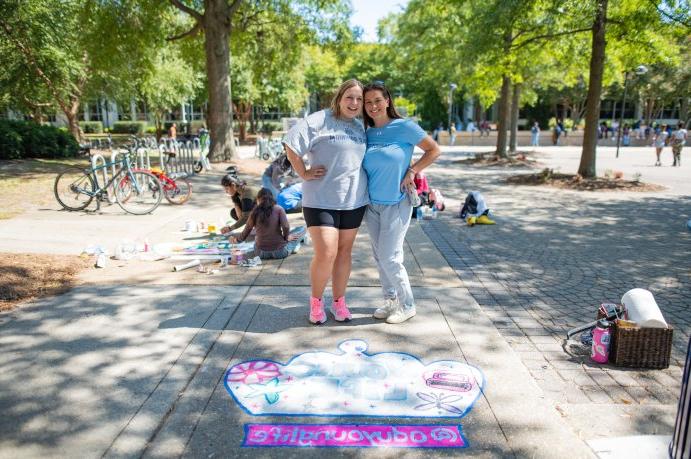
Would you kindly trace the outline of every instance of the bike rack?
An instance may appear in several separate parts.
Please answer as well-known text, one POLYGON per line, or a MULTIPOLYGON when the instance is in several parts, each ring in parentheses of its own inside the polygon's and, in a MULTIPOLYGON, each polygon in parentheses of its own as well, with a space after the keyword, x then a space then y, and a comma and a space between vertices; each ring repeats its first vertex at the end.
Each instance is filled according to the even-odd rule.
POLYGON ((189 176, 194 175, 195 152, 199 149, 199 141, 195 138, 196 142, 188 141, 184 143, 169 139, 162 139, 158 147, 160 154, 160 164, 165 173, 169 175, 174 173, 180 175, 185 174, 189 176), (164 157, 166 151, 175 153, 175 157, 168 159, 164 157))

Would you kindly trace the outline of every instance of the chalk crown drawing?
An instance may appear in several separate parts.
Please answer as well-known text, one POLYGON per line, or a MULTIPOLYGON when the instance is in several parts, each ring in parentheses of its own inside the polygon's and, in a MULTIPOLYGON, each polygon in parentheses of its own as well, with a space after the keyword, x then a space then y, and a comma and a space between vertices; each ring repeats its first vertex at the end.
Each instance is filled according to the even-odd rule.
POLYGON ((410 354, 395 352, 367 354, 367 342, 359 339, 350 339, 338 344, 339 354, 322 351, 308 352, 297 355, 285 364, 270 360, 250 360, 233 365, 225 374, 225 386, 229 393, 244 410, 253 415, 338 416, 454 417, 462 417, 469 411, 486 386, 484 376, 479 369, 468 364, 450 360, 436 361, 426 365, 410 354))

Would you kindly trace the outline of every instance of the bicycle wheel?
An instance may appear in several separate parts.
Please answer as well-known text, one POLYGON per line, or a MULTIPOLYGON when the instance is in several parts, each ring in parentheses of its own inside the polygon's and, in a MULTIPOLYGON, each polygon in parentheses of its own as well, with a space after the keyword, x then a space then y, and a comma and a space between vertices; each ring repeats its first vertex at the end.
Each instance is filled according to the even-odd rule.
POLYGON ((54 194, 56 199, 61 206, 67 210, 72 211, 78 211, 84 209, 92 202, 96 188, 96 186, 90 173, 82 168, 74 167, 61 172, 56 178, 54 184, 54 194))
POLYGON ((172 179, 164 184, 164 197, 172 204, 180 205, 188 201, 191 196, 192 190, 192 185, 186 178, 177 178, 176 179, 172 179))
POLYGON ((163 196, 163 189, 161 184, 157 177, 148 172, 142 171, 132 171, 125 174, 115 187, 115 196, 118 203, 122 209, 129 213, 136 215, 143 215, 153 212, 159 205, 163 196))

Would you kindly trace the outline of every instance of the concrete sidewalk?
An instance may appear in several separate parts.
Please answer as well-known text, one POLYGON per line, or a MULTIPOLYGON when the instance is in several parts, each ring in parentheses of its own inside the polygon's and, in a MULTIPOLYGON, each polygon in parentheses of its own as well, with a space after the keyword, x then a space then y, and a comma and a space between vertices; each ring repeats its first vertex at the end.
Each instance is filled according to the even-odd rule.
MULTIPOLYGON (((607 448, 590 442, 616 436, 671 433, 676 405, 671 395, 679 388, 679 353, 675 350, 675 365, 666 371, 643 372, 652 381, 643 386, 624 369, 587 367, 555 347, 572 321, 582 321, 595 300, 581 292, 589 278, 577 278, 572 271, 587 272, 588 267, 558 256, 567 245, 557 243, 542 251, 546 272, 558 265, 574 280, 563 291, 564 301, 579 305, 578 313, 541 317, 538 300, 509 289, 517 284, 516 273, 533 272, 532 294, 545 289, 544 276, 533 269, 524 253, 544 243, 543 236, 530 240, 530 226, 556 217, 555 210, 546 205, 556 192, 546 191, 550 198, 539 201, 537 216, 521 210, 518 202, 536 190, 497 185, 505 171, 479 170, 452 163, 461 153, 447 152, 443 162, 430 171, 434 185, 449 191, 449 211, 453 211, 471 185, 491 194, 490 206, 516 207, 494 227, 472 228, 473 234, 448 212, 439 220, 412 224, 406 242, 406 263, 418 304, 418 316, 403 324, 391 326, 370 318, 381 294, 365 228, 358 235, 348 299, 354 314, 353 322, 315 327, 306 323, 310 246, 287 259, 269 261, 254 269, 231 267, 212 277, 191 270, 173 274, 170 261, 110 263, 107 269, 85 272, 82 285, 66 294, 36 302, 0 316, 0 410, 0 455, 6 457, 58 456, 63 457, 324 457, 325 449, 241 448, 245 423, 313 423, 460 424, 470 446, 459 453, 482 457, 591 457, 607 448), (468 363, 482 370, 488 384, 470 412, 462 418, 419 418, 251 416, 241 409, 224 388, 224 371, 240 362, 261 358, 285 363, 298 354, 315 350, 336 352, 338 342, 355 338, 367 341, 368 353, 405 352, 427 363, 445 359, 468 363), (564 374, 579 378, 578 368, 592 378, 596 369, 604 374, 589 384, 566 384, 564 374), (631 397, 639 388, 653 398, 631 397)), ((217 187, 218 175, 195 177, 193 202, 181 207, 163 206, 152 216, 130 218, 115 211, 99 215, 64 213, 51 208, 0 223, 0 251, 7 251, 34 238, 36 251, 46 253, 78 253, 88 241, 111 246, 122 238, 179 241, 196 237, 179 231, 185 219, 222 219, 227 213, 226 200, 217 187), (48 221, 58 230, 48 238, 43 231, 27 235, 25 229, 48 221)), ((331 449, 327 454, 350 457, 436 457, 459 455, 458 449, 331 449)), ((673 322, 686 337, 689 329, 673 315, 673 322)), ((573 193, 565 193, 564 200, 580 210, 573 193)), ((681 245, 689 237, 674 232, 681 245)))

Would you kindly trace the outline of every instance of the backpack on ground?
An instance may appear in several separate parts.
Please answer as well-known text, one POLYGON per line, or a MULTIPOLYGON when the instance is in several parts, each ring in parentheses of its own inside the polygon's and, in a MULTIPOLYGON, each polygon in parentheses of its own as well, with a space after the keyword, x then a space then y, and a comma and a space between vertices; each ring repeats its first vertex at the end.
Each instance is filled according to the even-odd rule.
POLYGON ((478 217, 482 215, 488 215, 489 209, 486 204, 484 199, 480 192, 476 191, 472 191, 468 193, 463 206, 460 211, 460 218, 464 219, 469 216, 478 217))

